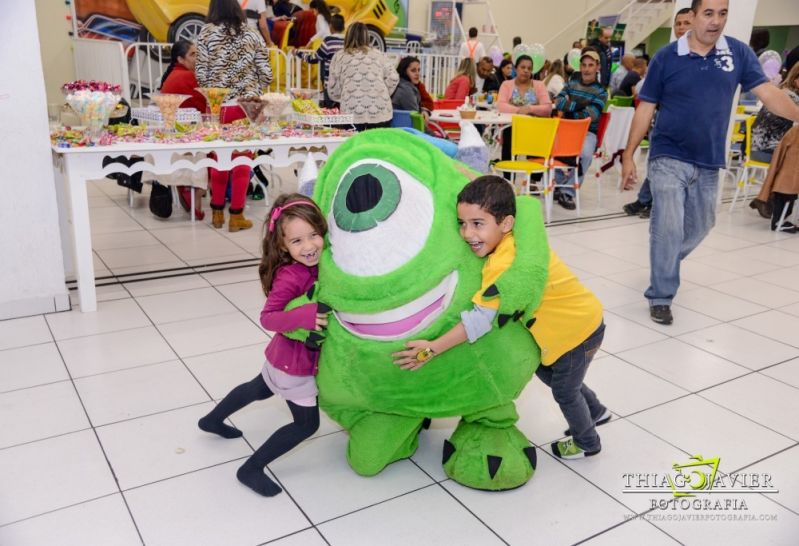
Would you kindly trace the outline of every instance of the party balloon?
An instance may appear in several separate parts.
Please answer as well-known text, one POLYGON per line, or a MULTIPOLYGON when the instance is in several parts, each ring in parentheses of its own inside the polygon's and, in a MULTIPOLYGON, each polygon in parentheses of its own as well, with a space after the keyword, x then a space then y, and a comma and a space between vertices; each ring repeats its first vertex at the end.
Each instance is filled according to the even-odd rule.
POLYGON ((498 66, 503 59, 503 53, 501 49, 497 45, 493 45, 489 50, 488 55, 492 60, 493 64, 498 66))
POLYGON ((773 82, 779 82, 780 78, 780 72, 782 64, 782 60, 779 54, 775 51, 771 50, 767 50, 760 54, 758 59, 765 75, 773 82))
POLYGON ((543 45, 537 43, 535 44, 520 44, 513 49, 512 56, 514 64, 515 64, 520 56, 525 55, 529 56, 533 62, 533 72, 534 74, 540 71, 544 64, 545 60, 545 50, 543 45))
POLYGON ((580 63, 581 49, 577 48, 573 48, 568 52, 567 57, 567 61, 569 65, 575 70, 580 70, 580 63))

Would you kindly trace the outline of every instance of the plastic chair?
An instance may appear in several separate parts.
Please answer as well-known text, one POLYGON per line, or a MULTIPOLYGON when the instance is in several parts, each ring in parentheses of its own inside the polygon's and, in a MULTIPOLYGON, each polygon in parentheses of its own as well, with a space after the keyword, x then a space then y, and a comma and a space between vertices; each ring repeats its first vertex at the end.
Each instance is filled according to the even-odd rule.
POLYGON ((750 180, 750 170, 763 170, 765 175, 768 170, 770 164, 751 159, 751 146, 752 138, 751 134, 752 126, 755 120, 755 116, 749 116, 745 121, 746 134, 745 136, 744 159, 742 172, 737 182, 736 189, 730 208, 730 212, 733 212, 735 206, 742 189, 744 193, 744 201, 749 197, 749 188, 760 183, 754 180, 753 176, 750 180))
MULTIPOLYGON (((572 186, 575 190, 575 195, 577 215, 580 216, 580 185, 578 177, 578 165, 584 141, 588 132, 591 121, 590 117, 580 120, 571 120, 561 119, 558 125, 551 153, 552 158, 549 163, 549 183, 546 193, 545 205, 548 209, 547 217, 551 217, 551 209, 553 205, 553 199, 555 188, 572 186), (572 170, 572 184, 555 184, 554 179, 555 170, 572 170), (568 164, 561 159, 575 159, 575 165, 568 164)), ((542 159, 533 159, 534 162, 544 164, 542 159)))
POLYGON ((419 112, 411 111, 410 114, 412 125, 413 128, 424 133, 425 129, 425 119, 423 115, 419 112))
MULTIPOLYGON (((520 156, 539 159, 541 161, 521 160, 514 159, 496 162, 493 168, 497 172, 522 173, 526 175, 525 183, 523 190, 528 195, 532 193, 543 194, 546 203, 548 201, 550 160, 558 126, 561 120, 557 118, 543 118, 520 115, 513 115, 512 120, 512 130, 511 153, 513 158, 520 156), (543 173, 543 191, 531 191, 531 175, 535 172, 543 173)), ((546 206, 547 223, 550 219, 550 210, 546 206)))
POLYGON ((605 110, 603 111, 607 112, 610 106, 625 107, 632 107, 634 98, 630 96, 616 96, 609 99, 606 103, 605 110))
POLYGON ((464 104, 464 100, 452 99, 440 99, 434 101, 434 110, 452 110, 456 109, 464 104))
MULTIPOLYGON (((452 140, 459 140, 460 136, 460 127, 459 123, 442 122, 438 123, 431 123, 430 126, 435 135, 444 138, 452 140)), ((434 110, 455 110, 464 104, 464 100, 448 99, 440 99, 434 101, 434 110)))
POLYGON ((395 128, 412 127, 413 125, 411 115, 411 111, 405 110, 394 110, 391 125, 391 127, 395 128))

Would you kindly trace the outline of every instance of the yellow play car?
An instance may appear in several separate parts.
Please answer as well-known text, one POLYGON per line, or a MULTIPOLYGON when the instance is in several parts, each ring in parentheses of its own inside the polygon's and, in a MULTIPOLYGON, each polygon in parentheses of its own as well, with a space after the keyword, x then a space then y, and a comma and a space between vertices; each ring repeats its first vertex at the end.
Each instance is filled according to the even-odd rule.
POLYGON ((385 52, 386 46, 386 38, 397 23, 398 18, 388 6, 386 0, 327 0, 328 5, 339 9, 347 24, 357 21, 366 24, 369 29, 370 45, 385 52))
POLYGON ((205 22, 210 0, 127 0, 127 6, 136 19, 149 33, 155 42, 173 42, 179 39, 195 40, 205 22))

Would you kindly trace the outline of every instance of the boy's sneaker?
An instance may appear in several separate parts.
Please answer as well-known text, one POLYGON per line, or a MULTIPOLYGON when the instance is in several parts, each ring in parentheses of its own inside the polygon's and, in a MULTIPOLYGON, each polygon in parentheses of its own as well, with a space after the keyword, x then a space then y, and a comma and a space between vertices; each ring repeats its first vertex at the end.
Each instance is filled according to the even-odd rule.
POLYGON ((577 459, 597 455, 601 450, 601 448, 594 451, 586 451, 575 444, 572 438, 568 438, 564 440, 551 443, 551 448, 555 456, 564 459, 577 459))
MULTIPOLYGON (((595 427, 603 425, 607 423, 611 420, 612 416, 610 410, 606 408, 605 410, 594 422, 595 427)), ((564 430, 564 436, 572 436, 570 429, 564 430)))

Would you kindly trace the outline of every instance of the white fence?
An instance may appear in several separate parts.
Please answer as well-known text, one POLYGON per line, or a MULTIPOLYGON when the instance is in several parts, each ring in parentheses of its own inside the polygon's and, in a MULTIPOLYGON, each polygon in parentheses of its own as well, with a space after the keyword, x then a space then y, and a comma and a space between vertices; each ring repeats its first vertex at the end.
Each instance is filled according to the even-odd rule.
MULTIPOLYGON (((146 93, 156 90, 160 87, 161 78, 170 61, 169 50, 171 44, 138 42, 131 44, 124 51, 120 42, 90 39, 74 39, 76 79, 91 79, 115 83, 122 86, 124 96, 132 106, 143 106, 146 93)), ((269 89, 283 91, 293 88, 320 87, 317 66, 302 61, 292 54, 273 48, 269 50, 274 79, 269 89)), ((421 78, 432 97, 443 96, 447 85, 455 72, 460 59, 457 55, 417 53, 421 66, 421 78)), ((397 53, 387 53, 397 63, 405 55, 397 53)))

